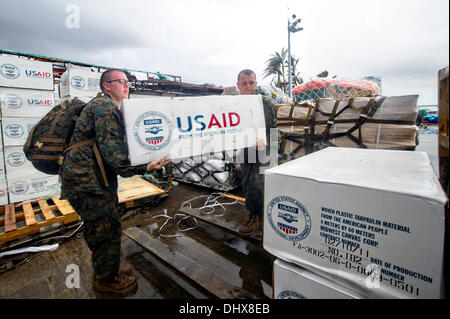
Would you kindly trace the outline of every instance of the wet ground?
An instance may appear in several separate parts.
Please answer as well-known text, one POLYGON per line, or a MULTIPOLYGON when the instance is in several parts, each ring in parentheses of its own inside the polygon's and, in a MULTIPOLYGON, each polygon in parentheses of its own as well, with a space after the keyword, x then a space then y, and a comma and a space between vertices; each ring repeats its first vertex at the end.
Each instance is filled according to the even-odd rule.
MULTIPOLYGON (((173 298, 270 298, 272 294, 272 266, 274 258, 263 249, 258 241, 253 239, 243 239, 232 232, 197 219, 188 218, 177 224, 184 216, 178 215, 161 228, 168 218, 160 215, 172 216, 176 213, 180 213, 180 206, 183 202, 205 194, 211 194, 212 190, 192 185, 180 184, 172 190, 168 197, 153 207, 138 209, 135 216, 124 221, 123 225, 124 235, 122 239, 122 264, 131 265, 138 280, 138 288, 126 296, 106 293, 98 293, 92 286, 93 271, 90 260, 90 253, 83 238, 78 234, 65 241, 54 251, 29 254, 30 259, 13 269, 0 274, 0 298, 154 298, 158 299, 173 298), (133 240, 125 234, 127 229, 137 230, 141 236, 133 240), (77 288, 75 279, 74 265, 79 271, 79 288, 77 288), (193 230, 182 231, 195 226, 193 230), (175 235, 178 237, 163 237, 175 235), (150 251, 148 247, 156 250, 150 251)), ((225 212, 219 206, 213 214, 224 216, 217 217, 243 224, 247 218, 247 212, 243 205, 235 204, 230 206, 225 206, 225 212)), ((194 207, 200 207, 205 199, 201 198, 191 203, 194 207)))

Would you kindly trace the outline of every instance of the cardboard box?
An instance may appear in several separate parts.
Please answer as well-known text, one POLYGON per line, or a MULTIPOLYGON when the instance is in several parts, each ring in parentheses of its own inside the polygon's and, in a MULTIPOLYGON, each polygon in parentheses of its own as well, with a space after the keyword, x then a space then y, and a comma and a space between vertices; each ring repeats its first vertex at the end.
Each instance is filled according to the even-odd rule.
POLYGON ((89 71, 89 70, 69 68, 61 75, 60 90, 60 97, 73 96, 79 97, 84 96, 96 96, 100 91, 99 81, 102 73, 89 71))
POLYGON ((9 199, 11 203, 21 202, 23 201, 54 196, 60 194, 60 187, 58 177, 58 175, 48 175, 41 173, 32 175, 28 174, 29 175, 12 176, 14 177, 7 176, 9 199))
POLYGON ((4 150, 4 162, 6 171, 6 175, 10 177, 22 175, 31 175, 41 173, 36 169, 35 169, 31 162, 27 160, 27 159, 23 151, 23 146, 6 146, 4 150))
POLYGON ((7 187, 7 183, 5 179, 0 179, 0 205, 5 205, 9 204, 8 191, 7 187))
POLYGON ((276 299, 364 299, 366 298, 357 292, 345 287, 339 285, 329 280, 299 266, 291 263, 288 263, 280 259, 276 259, 274 262, 273 271, 273 298, 276 299))
POLYGON ((124 120, 129 151, 129 158, 132 166, 147 163, 164 155, 171 159, 178 159, 248 147, 255 145, 258 138, 265 139, 265 125, 262 98, 258 95, 241 96, 212 96, 173 98, 130 99, 124 100, 121 108, 124 120))
POLYGON ((4 88, 0 88, 0 101, 2 117, 42 117, 48 113, 55 105, 54 96, 54 92, 50 91, 20 89, 4 88))
POLYGON ((17 146, 24 145, 32 128, 37 124, 40 118, 3 118, 2 123, 3 141, 4 147, 9 146, 17 146))
POLYGON ((265 175, 264 248, 276 257, 298 265, 348 287, 354 287, 364 296, 376 298, 443 298, 443 253, 446 197, 435 175, 428 156, 422 152, 354 149, 330 147, 268 170, 265 175))
POLYGON ((32 89, 47 90, 53 90, 53 67, 52 63, 23 59, 13 56, 6 56, 0 55, 0 87, 8 87, 32 89))

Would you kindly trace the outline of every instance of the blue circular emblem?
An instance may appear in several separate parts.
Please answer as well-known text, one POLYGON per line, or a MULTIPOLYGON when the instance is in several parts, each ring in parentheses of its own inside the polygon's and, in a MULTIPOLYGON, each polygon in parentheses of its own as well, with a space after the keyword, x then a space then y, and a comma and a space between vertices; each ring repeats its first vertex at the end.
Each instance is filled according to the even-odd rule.
POLYGON ((5 78, 10 79, 14 79, 20 76, 20 71, 15 65, 11 64, 3 64, 0 68, 0 72, 5 78))
POLYGON ((307 299, 302 295, 294 291, 290 290, 284 290, 286 291, 282 291, 277 297, 277 299, 307 299))
POLYGON ((10 153, 7 157, 7 160, 8 164, 14 167, 18 167, 24 165, 26 161, 26 159, 24 153, 20 152, 12 152, 14 153, 10 153))
POLYGON ((80 89, 84 88, 85 84, 85 80, 82 77, 78 76, 73 76, 70 81, 71 86, 76 89, 80 89))
POLYGON ((16 94, 8 94, 6 97, 6 104, 7 108, 12 109, 18 109, 22 106, 23 102, 21 98, 16 94))
POLYGON ((287 240, 292 241, 300 241, 304 239, 309 235, 311 228, 311 218, 305 207, 297 200, 288 196, 278 196, 270 201, 267 207, 267 218, 271 226, 278 235, 287 240))
POLYGON ((27 193, 28 189, 29 188, 27 183, 24 181, 18 181, 14 183, 13 183, 10 188, 11 192, 16 195, 19 195, 27 193))
POLYGON ((4 131, 7 136, 13 138, 19 138, 23 136, 24 132, 24 130, 22 126, 18 124, 10 124, 5 127, 4 131))
POLYGON ((173 129, 172 124, 168 117, 163 113, 155 111, 149 111, 140 115, 136 120, 133 127, 133 135, 138 144, 145 149, 152 151, 158 151, 163 149, 170 143, 173 129))

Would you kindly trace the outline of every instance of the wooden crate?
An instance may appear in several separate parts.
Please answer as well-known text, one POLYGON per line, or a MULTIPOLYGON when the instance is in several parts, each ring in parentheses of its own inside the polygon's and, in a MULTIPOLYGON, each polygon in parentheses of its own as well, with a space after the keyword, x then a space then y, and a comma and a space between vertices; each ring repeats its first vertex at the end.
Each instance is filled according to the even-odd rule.
POLYGON ((79 220, 79 216, 72 207, 67 200, 60 200, 56 196, 46 200, 45 198, 36 200, 10 204, 0 207, 0 244, 41 232, 41 228, 59 223, 58 225, 73 223, 79 220))

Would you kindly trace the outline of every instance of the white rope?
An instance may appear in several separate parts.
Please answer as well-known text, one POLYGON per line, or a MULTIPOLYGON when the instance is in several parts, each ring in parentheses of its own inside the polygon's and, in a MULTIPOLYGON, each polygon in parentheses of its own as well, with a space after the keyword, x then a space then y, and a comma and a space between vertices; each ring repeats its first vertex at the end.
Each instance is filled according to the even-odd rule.
MULTIPOLYGON (((219 200, 226 197, 222 195, 224 193, 212 193, 208 195, 201 195, 185 201, 180 204, 180 209, 187 208, 194 209, 198 209, 199 211, 206 210, 203 214, 210 215, 216 211, 216 207, 220 207, 224 212, 221 214, 216 214, 212 216, 217 217, 221 217, 226 214, 226 210, 225 206, 236 204, 244 205, 245 204, 235 199, 231 202, 220 202, 219 200), (192 202, 201 198, 206 198, 206 199, 202 206, 197 208, 192 208, 192 202)), ((163 228, 172 220, 174 223, 178 216, 182 218, 177 222, 176 221, 177 232, 185 232, 197 228, 199 224, 196 218, 188 214, 180 213, 176 213, 172 216, 167 215, 167 209, 164 209, 164 214, 161 214, 151 217, 151 219, 162 217, 166 219, 159 229, 159 235, 162 237, 179 237, 182 235, 178 234, 167 235, 162 233, 163 228), (187 229, 181 229, 180 225, 184 220, 188 219, 192 217, 196 224, 195 226, 186 228, 187 229)))
POLYGON ((192 202, 198 199, 207 197, 202 207, 194 208, 200 211, 207 209, 211 209, 209 211, 205 211, 204 214, 209 215, 216 211, 215 207, 220 207, 223 211, 223 213, 219 215, 219 214, 213 215, 216 217, 223 217, 226 213, 226 209, 224 206, 232 205, 237 203, 243 205, 243 203, 235 199, 233 202, 226 202, 224 203, 219 201, 220 198, 226 198, 220 193, 212 193, 209 195, 201 195, 193 198, 189 200, 185 201, 180 205, 180 209, 184 208, 188 208, 193 209, 192 202))
POLYGON ((156 215, 158 216, 153 216, 151 219, 162 217, 166 218, 166 220, 163 224, 159 229, 159 236, 169 238, 174 237, 178 237, 182 236, 180 234, 168 235, 162 233, 162 229, 166 226, 169 221, 171 220, 175 221, 176 217, 179 216, 184 217, 181 219, 176 223, 177 231, 182 232, 183 232, 194 229, 198 226, 198 222, 196 218, 192 216, 184 214, 177 213, 172 216, 167 215, 167 209, 164 209, 164 214, 156 215), (185 229, 180 229, 180 223, 184 220, 188 219, 189 218, 193 218, 196 223, 196 225, 192 227, 185 229))

